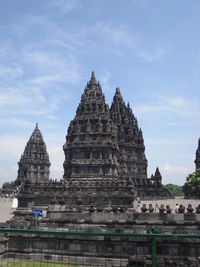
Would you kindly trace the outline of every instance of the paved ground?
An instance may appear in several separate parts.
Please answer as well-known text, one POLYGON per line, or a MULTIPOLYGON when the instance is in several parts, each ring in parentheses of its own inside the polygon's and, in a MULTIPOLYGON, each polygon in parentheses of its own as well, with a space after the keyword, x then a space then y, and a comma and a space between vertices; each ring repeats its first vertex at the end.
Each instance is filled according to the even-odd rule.
MULTIPOLYGON (((173 211, 172 210, 173 214, 175 211, 174 211, 176 203, 180 204, 178 205, 183 204, 187 209, 188 204, 192 204, 193 208, 197 207, 200 203, 200 200, 195 200, 193 199, 187 200, 183 198, 175 198, 177 199, 172 199, 152 201, 141 201, 141 203, 138 208, 136 204, 136 208, 139 213, 143 203, 146 203, 148 209, 149 203, 152 203, 154 208, 155 208, 157 202, 158 206, 159 206, 162 204, 166 205, 170 205, 173 211)), ((13 200, 10 198, 0 198, 0 222, 5 222, 11 218, 12 218, 13 214, 12 203, 13 200)), ((156 208, 156 211, 158 211, 158 208, 156 208)))

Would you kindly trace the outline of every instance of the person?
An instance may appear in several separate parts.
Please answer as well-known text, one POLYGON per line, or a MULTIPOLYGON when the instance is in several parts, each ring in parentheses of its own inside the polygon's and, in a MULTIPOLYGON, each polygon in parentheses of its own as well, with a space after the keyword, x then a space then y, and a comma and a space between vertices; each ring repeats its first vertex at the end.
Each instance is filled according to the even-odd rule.
POLYGON ((136 199, 137 201, 138 206, 139 208, 139 204, 141 203, 141 200, 139 196, 138 195, 136 199))
POLYGON ((178 213, 179 211, 178 212, 179 206, 180 205, 176 204, 175 209, 175 213, 178 213))

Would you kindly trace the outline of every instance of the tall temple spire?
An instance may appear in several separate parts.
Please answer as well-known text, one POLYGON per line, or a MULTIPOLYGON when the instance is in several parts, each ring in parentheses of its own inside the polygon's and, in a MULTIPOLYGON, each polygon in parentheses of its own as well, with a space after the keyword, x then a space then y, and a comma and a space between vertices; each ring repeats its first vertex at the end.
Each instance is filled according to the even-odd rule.
POLYGON ((111 117, 118 129, 118 138, 119 152, 120 150, 119 157, 120 167, 121 173, 130 177, 134 182, 138 179, 147 179, 147 162, 144 151, 145 151, 144 142, 142 132, 138 127, 137 120, 132 112, 131 107, 130 109, 130 104, 126 105, 123 99, 119 88, 116 88, 116 90, 110 110, 111 117))
POLYGON ((21 157, 20 161, 18 163, 19 167, 18 172, 18 176, 16 180, 16 182, 20 184, 24 181, 37 182, 41 182, 48 181, 49 177, 49 166, 50 168, 49 156, 46 149, 46 145, 45 144, 41 133, 38 127, 38 123, 37 122, 34 130, 29 140, 26 145, 24 152, 21 157))
POLYGON ((162 177, 158 167, 157 166, 154 176, 154 178, 157 183, 161 183, 162 179, 162 177))
POLYGON ((96 80, 94 71, 92 71, 91 78, 89 83, 92 84, 97 84, 97 81, 96 80))
POLYGON ((196 152, 196 156, 195 161, 194 161, 196 166, 196 170, 200 168, 200 137, 198 141, 198 146, 196 152))
POLYGON ((118 88, 117 86, 115 94, 113 99, 118 102, 124 103, 120 90, 119 86, 118 88))
POLYGON ((118 177, 117 156, 118 151, 117 138, 117 130, 110 117, 109 106, 105 103, 105 99, 99 83, 97 82, 93 71, 92 73, 91 80, 87 84, 76 112, 75 118, 71 121, 66 138, 66 142, 63 148, 65 153, 64 172, 64 178, 69 179, 77 177, 118 177))

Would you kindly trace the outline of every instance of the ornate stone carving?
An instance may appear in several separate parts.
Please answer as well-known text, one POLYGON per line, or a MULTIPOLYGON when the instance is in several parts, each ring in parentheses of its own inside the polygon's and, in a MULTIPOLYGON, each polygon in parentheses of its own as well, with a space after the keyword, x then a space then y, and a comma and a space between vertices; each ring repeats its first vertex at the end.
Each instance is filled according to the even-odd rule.
POLYGON ((19 162, 18 163, 19 166, 17 180, 16 178, 15 184, 20 184, 24 181, 29 181, 33 183, 38 182, 48 182, 49 180, 49 169, 50 165, 49 156, 46 149, 46 145, 45 144, 41 133, 38 127, 37 123, 36 126, 27 144, 19 162))
POLYGON ((69 180, 73 178, 96 177, 118 177, 119 172, 118 168, 118 164, 116 160, 119 150, 117 142, 117 129, 112 124, 108 106, 105 101, 100 84, 96 80, 94 72, 92 72, 91 80, 87 85, 81 98, 81 101, 77 109, 76 116, 70 124, 69 129, 73 126, 74 130, 68 129, 68 134, 63 148, 65 153, 64 172, 64 179, 69 180), (78 159, 76 155, 82 155, 78 159))
POLYGON ((125 175, 131 178, 137 187, 137 179, 143 179, 143 178, 147 179, 147 162, 144 151, 145 151, 144 143, 141 129, 138 128, 137 120, 133 114, 129 104, 126 106, 121 95, 119 87, 117 88, 113 100, 110 111, 111 117, 116 126, 117 126, 118 132, 117 136, 118 140, 118 144, 120 153, 118 158, 121 175, 125 175))

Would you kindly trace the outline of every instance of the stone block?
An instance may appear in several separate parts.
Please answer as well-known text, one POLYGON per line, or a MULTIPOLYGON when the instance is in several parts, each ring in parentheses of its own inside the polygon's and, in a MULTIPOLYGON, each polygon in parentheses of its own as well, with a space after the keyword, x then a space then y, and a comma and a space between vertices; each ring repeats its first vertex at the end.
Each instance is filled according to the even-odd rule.
POLYGON ((174 216, 174 220, 178 222, 181 222, 179 221, 184 222, 184 214, 175 214, 174 216))

